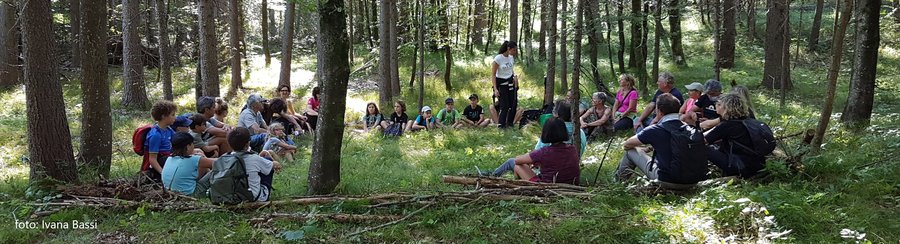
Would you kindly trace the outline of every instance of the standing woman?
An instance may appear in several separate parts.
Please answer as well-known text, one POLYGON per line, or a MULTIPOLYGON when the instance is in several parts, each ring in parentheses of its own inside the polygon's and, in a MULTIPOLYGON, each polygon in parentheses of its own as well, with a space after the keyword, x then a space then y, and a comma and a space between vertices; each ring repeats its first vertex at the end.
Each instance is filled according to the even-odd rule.
POLYGON ((498 122, 501 128, 512 127, 514 123, 515 114, 517 109, 517 91, 519 87, 519 83, 514 74, 514 56, 517 55, 517 46, 516 42, 504 41, 500 48, 499 53, 495 58, 492 64, 493 91, 495 96, 499 98, 498 112, 499 114, 498 122))

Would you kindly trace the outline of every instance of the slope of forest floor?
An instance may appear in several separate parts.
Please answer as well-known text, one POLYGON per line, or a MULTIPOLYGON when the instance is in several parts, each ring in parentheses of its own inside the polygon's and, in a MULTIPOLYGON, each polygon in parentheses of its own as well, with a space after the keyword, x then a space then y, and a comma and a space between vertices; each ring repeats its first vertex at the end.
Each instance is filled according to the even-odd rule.
MULTIPOLYGON (((794 173, 780 160, 769 161, 770 178, 760 181, 731 182, 708 187, 689 195, 635 194, 629 187, 612 181, 612 173, 622 153, 618 146, 627 135, 614 137, 608 156, 604 154, 608 141, 593 142, 586 147, 582 176, 586 182, 595 182, 594 173, 603 162, 599 180, 588 189, 594 196, 587 199, 568 198, 542 204, 519 201, 477 201, 470 204, 441 203, 422 210, 406 221, 349 238, 345 235, 380 223, 340 223, 329 220, 278 220, 262 225, 251 224, 249 219, 276 213, 406 215, 418 210, 421 205, 402 205, 371 209, 352 202, 305 206, 283 206, 241 211, 188 212, 169 210, 153 211, 146 208, 101 210, 85 207, 64 210, 36 220, 28 217, 44 208, 31 203, 49 201, 59 195, 31 191, 28 184, 25 103, 23 88, 0 93, 0 99, 8 102, 0 110, 0 203, 0 242, 42 242, 65 243, 104 242, 262 242, 293 241, 326 242, 361 240, 368 242, 520 242, 527 240, 539 242, 647 243, 670 242, 736 242, 765 241, 815 243, 866 241, 884 243, 900 241, 900 166, 900 69, 900 49, 883 47, 879 58, 876 106, 871 127, 864 133, 851 133, 840 128, 835 114, 821 154, 804 157, 802 172, 794 173), (70 230, 17 229, 13 224, 22 221, 67 222, 95 220, 97 229, 70 230)), ((342 180, 335 193, 341 195, 361 195, 399 192, 425 195, 465 189, 439 182, 442 175, 474 174, 476 168, 491 169, 509 157, 530 151, 541 131, 531 125, 521 130, 450 130, 413 133, 396 139, 346 131, 342 159, 342 180)), ((785 107, 779 107, 779 93, 757 87, 762 73, 762 49, 759 44, 747 42, 738 44, 737 68, 723 71, 722 77, 750 87, 758 118, 770 124, 777 135, 786 135, 814 128, 817 122, 825 81, 825 54, 805 54, 792 70, 796 89, 787 95, 785 107)), ((140 158, 129 151, 131 132, 139 125, 151 122, 148 111, 130 111, 119 108, 117 95, 113 93, 114 159, 111 178, 132 177, 140 164, 140 158)), ((712 76, 711 41, 707 32, 686 25, 686 43, 690 66, 682 69, 663 61, 661 68, 675 74, 679 86, 694 81, 702 82, 712 76)), ((489 98, 488 56, 458 55, 453 68, 453 91, 449 95, 461 101, 473 92, 489 98)), ((273 200, 285 200, 305 195, 311 137, 300 138, 301 153, 275 177, 273 200)), ((233 109, 226 122, 234 123, 247 93, 256 91, 270 96, 277 81, 277 61, 265 69, 255 56, 247 70, 247 89, 229 99, 233 109)), ((377 92, 371 89, 374 68, 351 77, 355 87, 348 100, 347 122, 358 120, 367 101, 376 101, 377 92)), ((531 66, 516 67, 523 83, 519 106, 536 109, 541 101, 543 65, 536 62, 531 66)), ((428 53, 425 103, 437 108, 448 95, 441 80, 443 60, 439 53, 428 53)), ((80 91, 77 81, 67 81, 64 86, 66 109, 75 145, 80 134, 80 91)), ((176 102, 184 113, 193 107, 193 68, 187 67, 175 71, 176 102)), ((306 54, 295 63, 294 94, 308 98, 315 57, 306 54)), ((414 111, 416 95, 406 87, 411 66, 402 64, 403 98, 414 111)), ((848 80, 844 68, 839 83, 836 111, 844 106, 848 80)), ((121 77, 118 70, 112 70, 113 91, 121 91, 121 77)), ((790 153, 798 153, 798 139, 788 139, 783 146, 790 153)), ((149 97, 161 97, 160 84, 150 83, 149 97)), ((611 73, 603 72, 605 84, 615 88, 611 73)), ((594 89, 588 82, 581 87, 584 95, 594 89)), ((368 57, 358 57, 354 64, 362 65, 368 57)), ((155 73, 149 70, 147 80, 155 80, 155 73)), ((227 87, 227 75, 221 87, 227 87)))

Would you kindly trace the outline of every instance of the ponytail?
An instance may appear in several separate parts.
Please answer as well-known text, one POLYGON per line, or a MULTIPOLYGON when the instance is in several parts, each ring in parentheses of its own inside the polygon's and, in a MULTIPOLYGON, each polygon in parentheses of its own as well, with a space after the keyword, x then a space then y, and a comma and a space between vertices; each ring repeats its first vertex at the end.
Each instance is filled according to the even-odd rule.
POLYGON ((510 48, 517 48, 517 45, 515 41, 504 41, 501 46, 498 54, 503 54, 507 52, 510 48))

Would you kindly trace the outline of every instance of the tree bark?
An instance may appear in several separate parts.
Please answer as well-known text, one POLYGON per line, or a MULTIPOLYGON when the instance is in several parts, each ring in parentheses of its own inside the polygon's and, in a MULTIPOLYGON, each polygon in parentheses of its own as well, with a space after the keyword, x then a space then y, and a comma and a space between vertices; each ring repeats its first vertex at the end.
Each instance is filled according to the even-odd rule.
POLYGON ((509 35, 508 40, 518 42, 518 5, 518 0, 510 0, 510 4, 509 27, 509 35))
POLYGON ((715 1, 715 3, 710 7, 714 8, 713 13, 713 19, 712 23, 714 26, 714 37, 713 48, 715 49, 714 54, 714 80, 720 80, 721 69, 722 61, 722 50, 721 46, 722 40, 722 33, 721 28, 722 24, 720 0, 708 0, 711 1, 715 1))
POLYGON ((487 38, 484 43, 484 47, 483 49, 485 54, 489 54, 488 48, 490 44, 492 44, 494 40, 493 36, 495 31, 495 26, 497 26, 496 22, 496 7, 495 0, 490 0, 490 4, 488 7, 489 16, 489 20, 487 34, 487 38))
POLYGON ((319 39, 320 43, 317 58, 318 62, 325 63, 321 79, 323 93, 319 119, 319 126, 316 131, 316 135, 309 170, 309 184, 308 193, 312 195, 331 193, 340 181, 340 169, 346 99, 350 68, 348 62, 346 24, 346 15, 343 0, 320 0, 318 3, 319 23, 319 39))
POLYGON ((112 126, 110 104, 110 87, 108 77, 106 42, 108 37, 107 20, 107 4, 103 1, 84 1, 82 11, 83 18, 75 25, 81 25, 80 41, 82 48, 80 54, 84 61, 81 74, 82 100, 82 114, 81 121, 82 127, 80 141, 81 147, 78 159, 90 171, 96 172, 100 178, 108 178, 110 169, 112 146, 112 126))
POLYGON ((550 0, 534 0, 536 1, 540 1, 540 15, 539 13, 540 20, 539 37, 539 41, 538 60, 542 61, 546 61, 547 50, 546 43, 547 39, 548 25, 549 25, 548 16, 549 11, 547 5, 550 0))
POLYGON ((650 80, 647 76, 646 63, 646 58, 644 34, 644 30, 643 26, 645 21, 645 16, 642 10, 642 0, 632 0, 632 14, 631 29, 632 39, 631 43, 633 56, 630 57, 629 61, 634 61, 634 66, 636 69, 635 73, 638 80, 638 88, 641 94, 648 94, 647 87, 650 80))
MULTIPOLYGON (((172 63, 172 57, 170 53, 170 43, 168 33, 168 8, 166 2, 162 0, 153 0, 155 14, 158 27, 159 42, 158 49, 160 61, 160 76, 159 78, 163 86, 164 99, 167 100, 172 101, 174 98, 172 87, 172 73, 171 69, 172 63)), ((101 49, 105 49, 104 45, 101 49)))
POLYGON ((398 34, 399 18, 399 12, 397 8, 397 0, 391 0, 390 5, 391 15, 390 19, 391 23, 389 33, 391 37, 390 48, 390 58, 391 80, 392 97, 399 97, 402 91, 401 90, 399 74, 399 54, 400 38, 398 34))
POLYGON ((295 3, 292 1, 287 1, 283 29, 281 55, 281 66, 279 78, 279 86, 283 86, 285 85, 290 86, 291 70, 294 35, 294 27, 296 12, 295 3))
POLYGON ((790 37, 789 39, 788 0, 768 0, 767 5, 768 11, 767 15, 766 30, 765 53, 765 59, 763 81, 763 86, 772 89, 781 89, 783 84, 788 91, 792 86, 790 79, 790 58, 788 50, 790 37))
POLYGON ((824 10, 824 0, 816 0, 816 7, 812 25, 810 30, 810 34, 808 42, 807 50, 812 51, 817 50, 819 40, 822 17, 824 10))
POLYGON ((658 78, 660 73, 659 69, 660 55, 660 43, 662 39, 661 37, 663 30, 661 19, 662 18, 661 13, 662 13, 660 4, 654 4, 654 23, 655 27, 654 34, 654 45, 653 50, 654 54, 652 62, 651 73, 651 77, 658 78))
MULTIPOLYGON (((532 5, 532 0, 523 0, 522 7, 523 5, 522 22, 522 37, 520 40, 519 57, 524 60, 525 60, 527 65, 530 65, 533 53, 531 46, 532 35, 533 29, 532 14, 533 10, 532 5), (526 51, 527 55, 523 55, 526 51)), ((540 0, 533 0, 538 1, 540 0)))
POLYGON ((48 178, 67 183, 77 182, 77 167, 74 159, 69 128, 67 121, 63 96, 62 83, 58 81, 58 72, 52 64, 55 63, 52 53, 54 44, 53 38, 50 0, 30 0, 22 9, 24 49, 24 64, 28 144, 30 172, 29 178, 32 183, 48 178))
POLYGON ((601 76, 599 70, 599 50, 602 37, 600 30, 600 23, 599 5, 597 0, 587 0, 584 4, 583 12, 582 14, 587 16, 588 21, 585 24, 588 37, 588 54, 592 78, 598 91, 605 91, 605 86, 602 82, 601 76))
POLYGON ((20 39, 20 32, 18 31, 17 12, 17 8, 14 4, 14 2, 0 1, 0 89, 8 88, 19 83, 20 70, 19 65, 19 52, 18 43, 20 39))
POLYGON ((260 16, 261 22, 261 43, 264 55, 265 63, 267 67, 271 64, 271 52, 269 44, 269 30, 268 15, 269 17, 268 11, 268 7, 267 0, 262 0, 261 5, 261 12, 260 16))
POLYGON ((841 62, 843 55, 844 47, 843 49, 845 35, 847 26, 851 17, 853 0, 844 0, 845 7, 844 7, 840 17, 840 23, 837 27, 833 35, 832 52, 832 60, 831 65, 828 71, 828 84, 827 93, 821 113, 815 136, 811 143, 810 148, 815 151, 819 150, 822 143, 831 118, 836 90, 837 77, 841 66, 841 62))
POLYGON ((217 40, 215 20, 215 9, 214 0, 199 0, 200 16, 200 27, 199 31, 200 37, 200 56, 202 75, 203 95, 216 97, 220 96, 219 88, 218 61, 218 54, 216 46, 217 40))
POLYGON ((444 73, 444 77, 445 88, 448 94, 452 94, 451 72, 452 68, 453 61, 452 54, 449 29, 450 25, 450 19, 449 2, 445 2, 441 4, 443 12, 442 16, 443 22, 441 28, 442 35, 441 35, 443 46, 445 61, 444 73))
POLYGON ((734 0, 722 0, 722 8, 723 12, 722 25, 723 32, 722 33, 721 43, 719 47, 721 56, 720 63, 721 61, 720 68, 733 68, 735 64, 734 65, 736 31, 735 10, 736 5, 734 0))
POLYGON ((857 27, 857 31, 855 43, 854 66, 851 78, 850 90, 848 96, 848 101, 844 109, 841 119, 846 127, 853 130, 861 131, 869 125, 872 113, 874 102, 874 93, 876 81, 876 73, 878 54, 878 50, 880 43, 879 26, 881 0, 858 0, 855 12, 857 27))
MULTIPOLYGON (((425 56, 425 50, 424 44, 425 34, 424 0, 418 0, 418 21, 419 25, 417 29, 418 57, 419 57, 418 64, 418 75, 419 85, 418 102, 419 108, 415 111, 419 111, 424 105, 424 78, 425 66, 424 62, 425 56)), ((476 2, 482 0, 476 0, 476 2)))
MULTIPOLYGON (((572 81, 573 95, 573 99, 576 103, 571 105, 575 108, 571 110, 573 124, 573 128, 581 128, 580 119, 574 119, 581 116, 577 101, 580 101, 581 95, 580 87, 581 67, 581 45, 583 24, 584 6, 587 1, 578 1, 576 7, 576 16, 574 44, 573 71, 572 81)), ((579 129, 575 129, 572 134, 572 138, 580 138, 580 133, 583 132, 579 129)), ((573 141, 574 147, 580 149, 581 147, 581 140, 575 139, 573 141)), ((565 5, 566 0, 563 0, 565 5)), ((578 158, 580 162, 580 157, 578 157, 578 158)))
MULTIPOLYGON (((567 33, 568 8, 567 4, 568 0, 561 0, 561 7, 562 15, 561 13, 560 43, 559 47, 560 51, 560 69, 559 76, 561 84, 561 88, 562 92, 566 93, 569 89, 567 76, 569 75, 568 64, 570 61, 568 58, 567 48, 568 44, 567 33)), ((572 66, 577 66, 579 65, 576 61, 572 66)))
POLYGON ((82 57, 80 55, 81 44, 79 41, 79 37, 81 30, 80 22, 81 16, 81 7, 80 0, 69 0, 70 7, 69 9, 70 31, 73 51, 72 56, 72 66, 75 68, 81 68, 81 61, 82 57))
POLYGON ((681 18, 681 9, 679 0, 670 0, 670 3, 668 7, 668 17, 670 29, 670 33, 671 51, 676 65, 681 66, 688 66, 682 43, 681 18))
POLYGON ((544 6, 548 8, 547 20, 548 26, 547 30, 548 42, 548 49, 547 53, 549 58, 547 61, 547 71, 545 79, 543 104, 548 104, 554 101, 555 90, 556 60, 556 40, 557 4, 556 0, 547 0, 547 5, 544 6))
POLYGON ((617 28, 619 43, 619 47, 617 55, 619 69, 619 73, 626 73, 625 67, 624 56, 624 52, 626 47, 625 36, 625 30, 623 17, 624 15, 624 5, 623 1, 616 2, 617 8, 617 28))
POLYGON ((379 55, 380 53, 379 62, 380 73, 379 106, 384 107, 389 106, 393 98, 392 77, 391 66, 390 62, 392 52, 390 51, 391 45, 390 28, 391 30, 391 21, 390 0, 380 0, 379 32, 380 46, 379 55))
POLYGON ((474 47, 480 47, 484 45, 483 38, 483 34, 485 23, 485 0, 474 0, 474 10, 475 12, 474 25, 471 37, 472 39, 472 43, 474 47))
POLYGON ((748 25, 747 34, 750 41, 756 40, 756 0, 746 0, 747 2, 747 27, 748 25))
POLYGON ((144 77, 144 69, 142 61, 142 47, 140 43, 140 32, 138 28, 141 24, 141 13, 138 8, 140 4, 140 0, 123 0, 122 8, 123 24, 123 64, 124 90, 122 100, 122 105, 126 107, 135 108, 145 108, 149 103, 146 91, 144 77))
MULTIPOLYGON (((473 10, 474 0, 470 0, 468 6, 467 10, 466 31, 466 37, 465 50, 471 53, 472 51, 472 30, 474 27, 473 10)), ((417 69, 412 69, 413 76, 415 76, 415 70, 417 69)), ((414 66, 416 58, 414 58, 414 66)), ((413 56, 416 56, 415 51, 413 56)), ((412 86, 412 81, 410 83, 412 86)))
POLYGON ((242 88, 242 79, 241 74, 242 70, 240 46, 240 30, 241 28, 239 19, 241 10, 241 6, 238 0, 229 0, 229 8, 230 12, 229 17, 229 39, 231 55, 231 91, 235 92, 241 88, 242 88))

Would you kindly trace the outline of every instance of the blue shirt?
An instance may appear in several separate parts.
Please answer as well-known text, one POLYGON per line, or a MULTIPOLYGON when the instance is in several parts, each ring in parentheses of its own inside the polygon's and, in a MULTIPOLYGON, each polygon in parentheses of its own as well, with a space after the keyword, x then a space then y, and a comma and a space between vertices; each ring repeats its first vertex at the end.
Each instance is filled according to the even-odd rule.
MULTIPOLYGON (((579 130, 581 135, 581 141, 582 141, 579 153, 579 157, 584 154, 585 148, 587 143, 586 136, 583 130, 579 130)), ((565 141, 564 143, 567 144, 572 144, 571 137, 573 133, 574 129, 574 124, 571 122, 565 122, 568 134, 570 135, 570 139, 565 141)), ((544 143, 539 139, 537 143, 534 148, 534 150, 538 150, 545 147, 552 145, 548 143, 544 143)))
MULTIPOLYGON (((684 104, 684 99, 682 94, 677 88, 673 88, 669 93, 679 100, 680 104, 684 104)), ((665 93, 660 90, 657 90, 651 102, 655 103, 657 99, 660 95, 664 94, 665 93)))
MULTIPOLYGON (((423 126, 427 126, 425 123, 425 121, 422 116, 423 115, 420 115, 416 117, 415 121, 417 125, 423 126)), ((426 121, 429 123, 433 123, 435 122, 435 118, 433 115, 431 118, 426 121)))
POLYGON ((196 185, 197 180, 200 156, 195 155, 190 157, 173 156, 167 158, 166 162, 161 174, 161 178, 166 189, 189 195, 193 193, 196 185))
POLYGON ((164 128, 160 128, 158 124, 155 124, 150 130, 147 134, 147 137, 143 146, 147 147, 147 153, 167 153, 171 152, 172 148, 171 139, 175 132, 169 127, 164 128))

